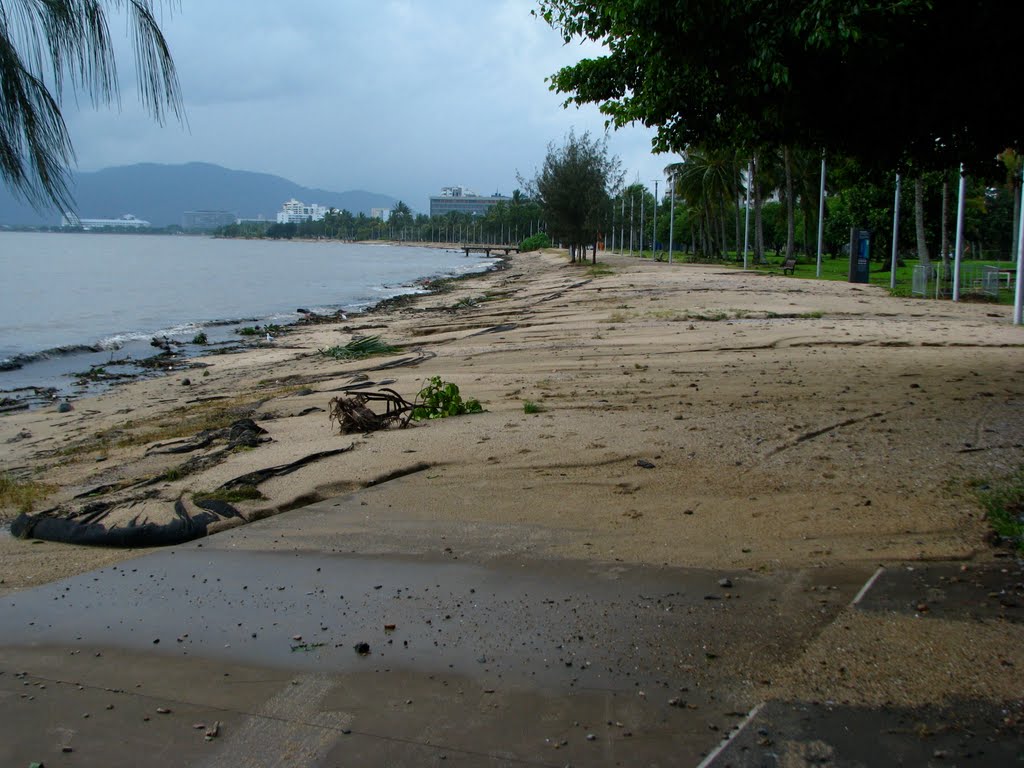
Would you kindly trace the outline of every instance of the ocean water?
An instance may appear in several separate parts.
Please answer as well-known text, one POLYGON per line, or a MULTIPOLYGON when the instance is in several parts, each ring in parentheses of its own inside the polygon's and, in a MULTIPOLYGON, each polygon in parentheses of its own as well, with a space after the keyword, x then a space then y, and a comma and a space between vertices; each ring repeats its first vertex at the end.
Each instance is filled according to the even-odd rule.
POLYGON ((414 247, 316 242, 221 240, 206 237, 0 232, 0 369, 0 395, 33 388, 51 387, 66 395, 74 389, 72 373, 117 360, 145 358, 159 351, 150 345, 151 338, 164 336, 186 343, 202 330, 213 343, 238 339, 236 327, 297 321, 299 308, 320 313, 367 308, 384 299, 418 290, 417 283, 427 277, 456 275, 485 270, 494 264, 494 260, 457 251, 414 247))

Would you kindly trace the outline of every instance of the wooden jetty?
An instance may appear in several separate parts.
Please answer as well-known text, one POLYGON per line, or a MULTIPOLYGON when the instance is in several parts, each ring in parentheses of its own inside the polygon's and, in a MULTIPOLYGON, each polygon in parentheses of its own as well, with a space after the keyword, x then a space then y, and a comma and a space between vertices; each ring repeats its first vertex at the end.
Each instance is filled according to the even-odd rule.
POLYGON ((485 253, 489 258, 492 251, 500 251, 507 257, 511 252, 520 253, 520 246, 512 245, 463 245, 461 248, 467 257, 471 253, 485 253))

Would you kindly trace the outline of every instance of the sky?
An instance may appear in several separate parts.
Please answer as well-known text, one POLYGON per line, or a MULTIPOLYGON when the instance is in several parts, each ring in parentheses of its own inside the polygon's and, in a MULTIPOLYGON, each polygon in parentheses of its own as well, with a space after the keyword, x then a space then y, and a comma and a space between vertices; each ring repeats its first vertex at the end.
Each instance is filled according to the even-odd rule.
MULTIPOLYGON (((558 34, 532 13, 534 0, 184 0, 170 13, 166 4, 159 17, 179 71, 187 119, 185 128, 172 120, 162 127, 149 118, 135 97, 134 64, 122 21, 112 16, 111 33, 118 40, 121 108, 95 110, 86 103, 68 106, 65 113, 81 172, 141 162, 174 163, 204 161, 234 169, 272 173, 306 186, 341 192, 360 188, 402 199, 415 211, 428 212, 430 196, 445 186, 463 185, 481 194, 509 194, 520 186, 516 177, 532 178, 543 163, 549 143, 562 144, 570 130, 603 137, 605 119, 595 106, 562 108, 563 96, 549 91, 545 78, 561 67, 601 52, 593 43, 565 45, 558 34)), ((673 157, 651 154, 652 129, 633 126, 608 133, 609 152, 619 158, 630 182, 638 179, 651 187, 673 157)))

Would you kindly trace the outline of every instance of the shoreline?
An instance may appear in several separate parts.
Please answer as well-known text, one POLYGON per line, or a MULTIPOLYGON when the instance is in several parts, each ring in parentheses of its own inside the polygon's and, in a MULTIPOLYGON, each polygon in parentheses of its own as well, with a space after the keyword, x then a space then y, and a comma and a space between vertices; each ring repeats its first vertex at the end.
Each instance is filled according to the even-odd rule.
MULTIPOLYGON (((111 345, 71 343, 0 360, 0 373, 22 371, 28 366, 44 367, 58 365, 59 373, 44 374, 39 382, 23 381, 12 387, 0 388, 0 418, 11 413, 38 408, 57 401, 70 402, 102 393, 108 389, 146 378, 153 378, 203 367, 202 360, 212 355, 235 354, 262 345, 244 336, 228 337, 214 342, 197 344, 176 337, 201 334, 205 336, 208 329, 235 327, 254 322, 259 329, 260 317, 249 316, 234 320, 188 321, 181 326, 190 329, 177 334, 156 332, 147 339, 139 338, 111 345), (88 365, 89 370, 82 369, 79 373, 65 372, 58 362, 79 358, 88 365), (161 348, 156 342, 164 340, 163 351, 147 356, 133 356, 130 352, 145 349, 144 345, 161 348), (48 384, 56 375, 73 381, 64 387, 48 384), (110 358, 88 363, 90 355, 110 358), (129 350, 125 355, 115 355, 125 349, 129 350)), ((441 290, 450 282, 506 268, 508 262, 496 256, 488 263, 481 263, 480 268, 469 272, 426 274, 397 287, 397 293, 355 310, 338 307, 331 315, 298 309, 293 320, 272 325, 286 334, 298 326, 327 322, 347 314, 353 318, 381 312, 414 296, 441 290)), ((443 244, 389 242, 358 243, 451 250, 443 244)), ((299 240, 308 243, 321 242, 314 240, 299 240)))

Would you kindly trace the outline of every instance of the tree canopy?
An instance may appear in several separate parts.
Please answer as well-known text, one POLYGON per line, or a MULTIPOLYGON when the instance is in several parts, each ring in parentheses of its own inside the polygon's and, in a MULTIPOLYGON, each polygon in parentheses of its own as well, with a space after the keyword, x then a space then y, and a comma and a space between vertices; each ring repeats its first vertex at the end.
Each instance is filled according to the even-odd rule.
POLYGON ((610 204, 610 197, 621 185, 622 175, 618 158, 609 156, 605 141, 591 138, 588 132, 578 137, 571 131, 564 144, 560 147, 550 144, 542 169, 532 183, 533 193, 540 203, 551 235, 567 244, 574 259, 578 250, 596 243, 610 204))
POLYGON ((539 14, 569 42, 584 37, 604 44, 607 54, 563 68, 551 77, 551 88, 568 95, 567 104, 597 103, 616 128, 637 121, 658 129, 655 150, 679 152, 694 144, 726 147, 805 146, 852 156, 879 168, 951 168, 962 162, 975 169, 991 170, 996 155, 1006 147, 1020 147, 1024 125, 1022 101, 1005 82, 1016 71, 1017 29, 1006 16, 1006 6, 984 0, 809 0, 802 2, 756 0, 541 0, 539 14))
POLYGON ((62 116, 61 97, 66 82, 77 92, 85 93, 95 105, 106 105, 117 101, 118 83, 115 60, 107 22, 108 9, 126 11, 136 60, 138 93, 155 119, 161 123, 169 112, 183 119, 183 110, 176 72, 169 48, 153 13, 160 0, 0 0, 0 177, 14 191, 37 207, 49 204, 68 210, 73 206, 67 184, 67 169, 74 159, 73 145, 62 116))

